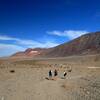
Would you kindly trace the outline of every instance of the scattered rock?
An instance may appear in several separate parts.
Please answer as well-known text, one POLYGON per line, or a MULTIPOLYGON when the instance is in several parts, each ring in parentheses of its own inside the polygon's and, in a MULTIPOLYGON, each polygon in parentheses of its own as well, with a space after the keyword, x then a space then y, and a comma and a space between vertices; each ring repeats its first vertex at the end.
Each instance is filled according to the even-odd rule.
POLYGON ((15 70, 10 70, 10 73, 15 73, 15 70))

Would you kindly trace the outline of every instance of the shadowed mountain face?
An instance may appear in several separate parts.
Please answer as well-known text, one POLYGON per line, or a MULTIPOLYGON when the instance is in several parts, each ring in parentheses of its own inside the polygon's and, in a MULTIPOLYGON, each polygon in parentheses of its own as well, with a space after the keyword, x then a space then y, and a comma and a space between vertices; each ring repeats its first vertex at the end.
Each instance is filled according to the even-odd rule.
POLYGON ((37 48, 35 49, 27 49, 27 50, 23 52, 19 52, 13 55, 14 56, 20 56, 35 57, 33 56, 38 57, 38 56, 41 57, 62 57, 74 55, 83 55, 92 54, 96 54, 100 53, 100 32, 96 32, 94 33, 90 33, 82 36, 71 41, 57 46, 52 48, 46 49, 37 48))

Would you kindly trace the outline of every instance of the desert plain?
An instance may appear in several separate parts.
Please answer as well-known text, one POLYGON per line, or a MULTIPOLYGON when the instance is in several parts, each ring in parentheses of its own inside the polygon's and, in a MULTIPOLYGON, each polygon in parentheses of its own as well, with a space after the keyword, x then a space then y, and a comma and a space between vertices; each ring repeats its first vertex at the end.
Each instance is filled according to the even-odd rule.
POLYGON ((13 58, 1 58, 0 61, 0 100, 100 100, 100 55, 88 55, 86 56, 75 56, 59 58, 13 58), (52 79, 49 79, 48 72, 51 69, 53 72, 56 68, 58 72, 58 76, 56 77, 52 77, 52 79), (67 73, 67 75, 65 79, 63 76, 63 72, 66 71, 67 73), (71 70, 71 71, 68 70, 72 69, 71 70))

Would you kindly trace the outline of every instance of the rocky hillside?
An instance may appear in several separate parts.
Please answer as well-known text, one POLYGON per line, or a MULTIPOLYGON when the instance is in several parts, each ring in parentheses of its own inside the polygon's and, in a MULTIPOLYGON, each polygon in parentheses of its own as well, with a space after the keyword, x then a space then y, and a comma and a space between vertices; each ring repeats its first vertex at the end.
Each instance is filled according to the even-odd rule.
POLYGON ((92 33, 86 34, 73 40, 63 44, 57 46, 52 48, 46 49, 37 48, 35 49, 28 49, 24 52, 20 52, 13 55, 14 56, 29 56, 34 57, 34 56, 49 57, 62 57, 74 55, 83 55, 92 54, 96 54, 100 53, 100 32, 94 32, 96 33, 92 33))
POLYGON ((49 57, 55 56, 53 57, 61 57, 73 55, 81 55, 85 54, 83 55, 90 54, 96 54, 100 53, 100 32, 95 32, 97 33, 90 33, 82 36, 71 41, 60 45, 55 47, 49 52, 45 55, 49 57))
POLYGON ((12 57, 32 57, 37 56, 41 54, 43 54, 43 52, 44 52, 48 49, 37 48, 31 49, 33 48, 30 48, 26 49, 26 50, 22 52, 18 52, 12 55, 12 57))

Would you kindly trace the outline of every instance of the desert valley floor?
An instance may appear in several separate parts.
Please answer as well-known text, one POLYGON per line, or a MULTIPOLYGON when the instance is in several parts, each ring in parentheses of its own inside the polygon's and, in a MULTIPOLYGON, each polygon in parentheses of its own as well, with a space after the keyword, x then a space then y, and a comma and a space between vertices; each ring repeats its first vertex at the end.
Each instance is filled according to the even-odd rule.
POLYGON ((14 58, 0 59, 0 100, 100 100, 100 55, 92 55, 90 56, 75 56, 63 58, 53 58, 27 59, 20 59, 14 58), (48 80, 48 71, 51 69, 53 72, 55 68, 56 69, 58 70, 58 77, 54 78, 53 76, 53 80, 48 80), (66 71, 67 71, 67 75, 65 79, 63 77, 63 72, 66 71), (72 71, 70 72, 67 70, 71 69, 72 71))

